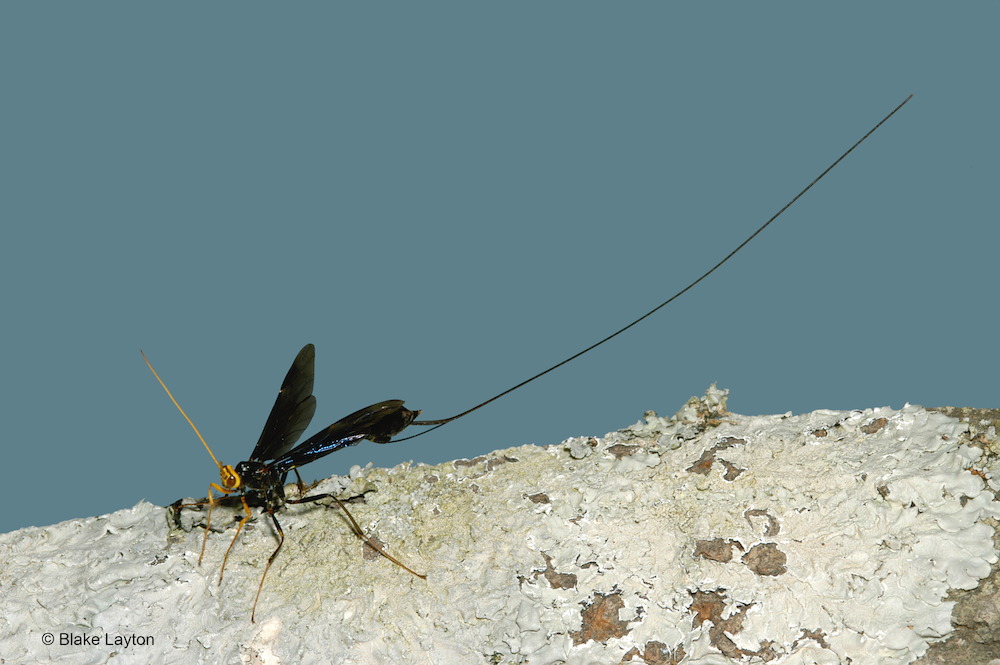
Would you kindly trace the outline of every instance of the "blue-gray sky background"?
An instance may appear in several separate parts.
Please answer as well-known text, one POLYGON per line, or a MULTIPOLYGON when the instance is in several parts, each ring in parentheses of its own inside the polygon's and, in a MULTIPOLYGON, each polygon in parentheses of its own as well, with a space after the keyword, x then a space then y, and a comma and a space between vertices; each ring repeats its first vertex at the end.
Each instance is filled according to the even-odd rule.
POLYGON ((433 419, 453 415, 591 344, 667 298, 729 252, 911 92, 915 98, 734 260, 668 308, 604 347, 470 416, 415 441, 392 445, 363 444, 305 467, 306 479, 347 472, 352 464, 435 463, 522 444, 552 444, 568 436, 601 435, 637 421, 648 408, 669 415, 713 382, 730 390, 733 411, 754 414, 917 404, 1000 407, 995 377, 998 134, 998 3, 713 4, 703 5, 562 3, 482 5, 456 4, 5 4, 0 10, 3 136, 0 157, 3 466, 8 503, 0 515, 0 531, 114 511, 145 499, 163 505, 183 496, 203 496, 218 470, 141 360, 141 347, 222 460, 235 465, 251 452, 285 372, 303 343, 315 343, 317 414, 308 434, 363 406, 396 397, 433 419))

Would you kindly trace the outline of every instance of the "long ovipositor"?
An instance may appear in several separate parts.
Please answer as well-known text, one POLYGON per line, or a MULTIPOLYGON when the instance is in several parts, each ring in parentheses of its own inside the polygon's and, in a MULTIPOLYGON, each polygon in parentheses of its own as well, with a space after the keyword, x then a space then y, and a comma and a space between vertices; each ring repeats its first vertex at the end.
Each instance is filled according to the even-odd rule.
POLYGON ((220 572, 220 582, 231 550, 243 527, 252 514, 251 507, 260 507, 268 514, 279 535, 279 544, 270 557, 263 573, 251 615, 252 621, 267 572, 283 545, 285 535, 274 513, 288 503, 311 503, 330 498, 344 511, 357 535, 379 553, 417 577, 426 578, 410 569, 384 551, 380 545, 368 538, 339 498, 331 493, 290 499, 285 496, 284 487, 288 472, 338 450, 367 440, 378 443, 388 443, 409 426, 429 426, 428 430, 395 441, 411 439, 465 416, 575 359, 633 327, 695 286, 735 255, 911 99, 911 95, 742 243, 706 272, 674 295, 627 325, 583 350, 477 405, 449 418, 421 421, 415 419, 422 412, 406 409, 402 400, 387 400, 361 409, 338 421, 296 446, 298 440, 308 427, 316 409, 316 400, 313 395, 315 348, 309 343, 299 352, 287 374, 259 439, 249 459, 233 467, 219 462, 194 425, 153 370, 156 377, 202 441, 220 471, 220 483, 211 483, 208 494, 209 510, 200 561, 204 554, 214 504, 213 489, 224 495, 238 494, 244 511, 235 536, 225 555, 220 572))

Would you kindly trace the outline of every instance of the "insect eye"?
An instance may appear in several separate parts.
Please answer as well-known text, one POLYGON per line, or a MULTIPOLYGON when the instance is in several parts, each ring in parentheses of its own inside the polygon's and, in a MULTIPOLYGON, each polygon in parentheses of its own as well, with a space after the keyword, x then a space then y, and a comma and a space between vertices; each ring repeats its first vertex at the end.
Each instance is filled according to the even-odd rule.
POLYGON ((221 480, 224 487, 229 490, 235 490, 240 486, 241 482, 240 476, 235 471, 232 466, 228 465, 221 468, 221 480))

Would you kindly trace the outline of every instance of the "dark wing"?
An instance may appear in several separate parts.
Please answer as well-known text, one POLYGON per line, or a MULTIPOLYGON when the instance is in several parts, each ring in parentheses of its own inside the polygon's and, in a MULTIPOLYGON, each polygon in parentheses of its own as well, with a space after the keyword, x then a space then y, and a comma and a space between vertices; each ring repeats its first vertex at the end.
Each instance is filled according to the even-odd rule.
POLYGON ((258 442, 250 458, 251 461, 263 461, 273 459, 280 456, 292 448, 309 425, 316 409, 316 401, 313 396, 315 348, 312 344, 307 344, 298 354, 286 375, 258 442))
POLYGON ((388 443, 392 437, 407 427, 420 412, 403 408, 404 400, 389 400, 359 410, 333 424, 293 449, 276 458, 270 467, 280 472, 286 472, 293 468, 301 466, 342 448, 356 444, 365 439, 380 443, 388 443))

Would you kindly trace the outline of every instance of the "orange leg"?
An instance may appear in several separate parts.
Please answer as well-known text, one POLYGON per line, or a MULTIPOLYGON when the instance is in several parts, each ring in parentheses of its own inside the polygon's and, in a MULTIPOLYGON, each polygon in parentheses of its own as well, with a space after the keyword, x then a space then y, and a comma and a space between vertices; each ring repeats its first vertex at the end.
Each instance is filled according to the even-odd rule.
POLYGON ((252 515, 252 513, 246 501, 245 496, 241 497, 243 507, 246 513, 239 523, 237 531, 225 555, 220 573, 219 583, 221 583, 228 557, 243 527, 252 515))
MULTIPOLYGON (((211 483, 208 493, 208 497, 209 511, 206 522, 205 533, 202 547, 198 562, 200 567, 206 548, 208 535, 210 531, 211 516, 214 506, 214 498, 212 492, 213 488, 226 495, 230 494, 237 490, 228 490, 215 483, 211 483)), ((247 515, 240 522, 234 538, 226 552, 220 572, 219 583, 221 583, 229 554, 244 525, 248 521, 252 514, 244 496, 241 496, 242 505, 247 515)))

